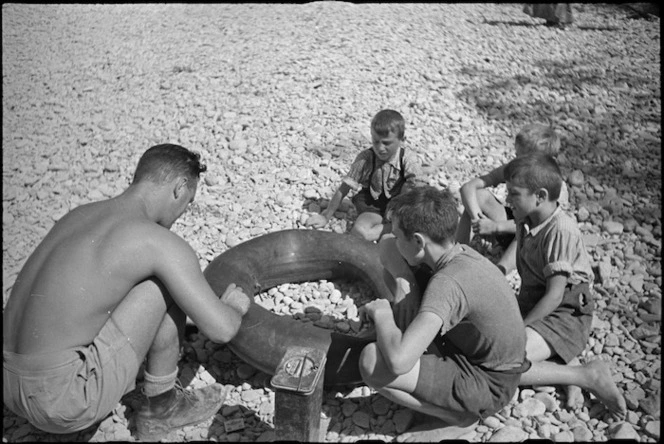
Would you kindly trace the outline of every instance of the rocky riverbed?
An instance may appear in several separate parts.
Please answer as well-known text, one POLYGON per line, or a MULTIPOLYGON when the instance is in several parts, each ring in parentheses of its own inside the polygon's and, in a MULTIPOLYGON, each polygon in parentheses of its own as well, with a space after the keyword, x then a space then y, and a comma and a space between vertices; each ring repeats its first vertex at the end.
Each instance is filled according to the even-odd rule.
MULTIPOLYGON (((566 30, 550 28, 522 13, 518 4, 358 4, 318 1, 308 4, 108 5, 58 5, 2 4, 3 110, 3 308, 23 262, 56 220, 78 205, 116 195, 128 185, 141 152, 153 145, 170 141, 201 152, 209 167, 190 211, 172 228, 197 251, 202 269, 217 255, 241 242, 272 231, 301 227, 308 214, 323 207, 358 151, 369 146, 369 120, 380 109, 393 108, 405 115, 408 145, 425 163, 425 179, 432 185, 457 190, 461 183, 512 158, 514 134, 528 121, 550 122, 564 139, 560 160, 570 191, 571 211, 579 221, 595 270, 598 309, 583 360, 601 359, 611 362, 614 379, 624 393, 629 411, 625 422, 609 422, 600 404, 587 393, 582 407, 567 408, 561 387, 520 388, 507 408, 480 423, 464 438, 474 443, 546 438, 556 441, 600 441, 623 438, 655 443, 660 438, 661 364, 661 165, 660 18, 610 4, 574 5, 575 25, 566 30)), ((181 363, 181 383, 195 388, 218 381, 233 388, 227 402, 213 419, 169 436, 172 441, 268 441, 274 439, 275 394, 267 375, 242 362, 226 346, 214 344, 194 331, 188 334, 181 363)), ((331 442, 366 439, 397 440, 413 423, 413 414, 361 386, 324 393, 323 440, 331 442)), ((358 282, 313 282, 281 286, 256 298, 279 313, 345 332, 361 331, 355 309, 366 301, 366 291, 358 282), (305 311, 315 295, 330 312, 305 311)), ((7 410, 3 410, 3 442, 38 441, 133 441, 136 397, 130 393, 98 428, 62 437, 41 432, 7 410)), ((353 224, 354 210, 348 201, 326 229, 344 233, 353 224)), ((501 252, 486 241, 474 245, 492 259, 501 252)))

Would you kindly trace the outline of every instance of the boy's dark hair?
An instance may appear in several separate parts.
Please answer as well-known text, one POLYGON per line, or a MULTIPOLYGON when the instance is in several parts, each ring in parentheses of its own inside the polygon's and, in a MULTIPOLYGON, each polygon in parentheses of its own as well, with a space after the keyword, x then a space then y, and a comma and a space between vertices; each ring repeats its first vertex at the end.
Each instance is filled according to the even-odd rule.
POLYGON ((405 121, 401 114, 396 111, 387 109, 378 112, 373 118, 371 122, 371 127, 379 136, 383 137, 387 136, 389 132, 393 132, 397 136, 399 140, 403 140, 405 133, 405 121))
POLYGON ((547 189, 550 200, 556 200, 559 198, 562 186, 562 175, 559 167, 556 161, 552 156, 542 153, 534 153, 529 155, 518 157, 509 162, 504 170, 504 180, 516 186, 523 187, 532 192, 542 188, 547 189))
POLYGON ((399 227, 407 238, 411 239, 416 232, 425 234, 436 243, 442 243, 447 240, 455 238, 459 217, 456 201, 451 193, 447 190, 443 191, 431 186, 419 186, 410 189, 404 193, 398 195, 391 199, 387 207, 387 212, 391 217, 397 217, 399 227))
POLYGON ((531 123, 523 127, 516 136, 515 145, 520 146, 522 150, 523 154, 529 154, 537 152, 541 152, 556 157, 559 151, 561 143, 560 138, 552 126, 539 123, 531 123))
POLYGON ((207 170, 206 165, 200 162, 200 155, 181 146, 173 144, 161 144, 152 147, 145 151, 140 159, 134 174, 133 183, 137 183, 146 180, 159 184, 168 182, 180 176, 184 176, 190 179, 188 187, 195 187, 198 179, 201 173, 207 170))

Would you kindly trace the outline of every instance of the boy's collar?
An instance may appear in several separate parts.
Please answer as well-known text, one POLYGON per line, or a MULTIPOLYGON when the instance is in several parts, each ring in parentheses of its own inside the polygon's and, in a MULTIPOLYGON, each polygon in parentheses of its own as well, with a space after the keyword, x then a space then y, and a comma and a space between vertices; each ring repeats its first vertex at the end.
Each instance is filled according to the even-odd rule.
MULTIPOLYGON (((391 159, 387 161, 384 161, 383 164, 389 164, 393 166, 397 169, 401 167, 401 163, 400 165, 401 159, 401 150, 403 150, 403 144, 401 144, 391 159)), ((375 159, 379 162, 383 162, 376 156, 375 159)), ((374 155, 375 156, 375 152, 374 155)))
POLYGON ((527 226, 529 234, 533 235, 533 236, 543 229, 543 227, 547 225, 549 221, 555 217, 562 210, 558 203, 556 203, 556 208, 548 217, 538 224, 534 226, 531 226, 532 221, 527 216, 523 224, 527 226))
POLYGON ((434 270, 439 270, 443 268, 463 249, 461 245, 455 242, 447 248, 443 247, 440 251, 439 249, 440 255, 435 261, 435 265, 434 270))

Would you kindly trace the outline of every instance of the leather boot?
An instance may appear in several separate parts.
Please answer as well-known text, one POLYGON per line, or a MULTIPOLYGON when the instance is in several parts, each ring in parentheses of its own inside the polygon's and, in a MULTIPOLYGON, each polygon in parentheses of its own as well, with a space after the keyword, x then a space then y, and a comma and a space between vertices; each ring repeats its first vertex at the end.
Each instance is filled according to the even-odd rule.
POLYGON ((212 417, 220 408, 228 393, 221 384, 216 383, 206 387, 194 390, 184 390, 178 382, 174 388, 164 393, 154 397, 146 397, 137 414, 136 420, 137 438, 142 441, 158 441, 173 431, 183 427, 196 424, 212 417))

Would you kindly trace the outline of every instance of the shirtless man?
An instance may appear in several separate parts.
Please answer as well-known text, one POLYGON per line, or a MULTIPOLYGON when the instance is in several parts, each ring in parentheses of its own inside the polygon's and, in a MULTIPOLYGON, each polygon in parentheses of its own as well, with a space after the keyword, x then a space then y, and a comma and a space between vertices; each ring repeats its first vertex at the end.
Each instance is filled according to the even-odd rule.
POLYGON ((151 147, 141 157, 131 184, 122 194, 111 199, 79 206, 59 220, 28 259, 18 276, 3 314, 3 380, 5 405, 18 415, 27 418, 35 427, 51 433, 69 433, 83 430, 103 420, 115 407, 123 395, 133 390, 140 365, 146 357, 144 399, 136 419, 138 439, 157 440, 170 431, 208 419, 217 412, 226 396, 220 383, 186 393, 176 382, 180 348, 187 316, 213 342, 226 343, 234 337, 250 304, 250 298, 232 284, 219 299, 205 280, 195 253, 187 243, 169 229, 194 199, 200 174, 206 170, 197 154, 177 145, 165 144, 151 147))

